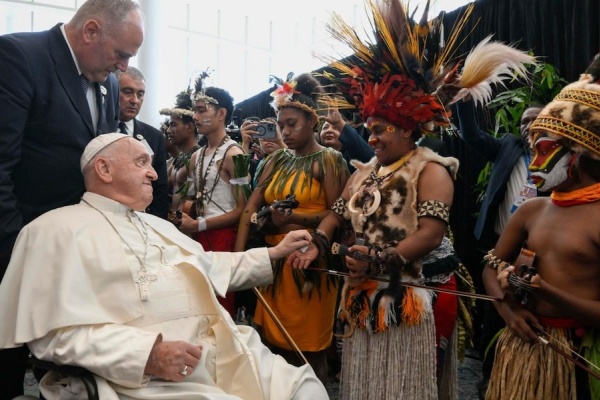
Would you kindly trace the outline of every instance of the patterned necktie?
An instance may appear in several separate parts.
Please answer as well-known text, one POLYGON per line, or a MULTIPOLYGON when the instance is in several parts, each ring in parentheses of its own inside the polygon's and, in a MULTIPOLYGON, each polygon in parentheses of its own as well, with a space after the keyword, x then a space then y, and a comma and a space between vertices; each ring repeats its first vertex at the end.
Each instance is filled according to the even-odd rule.
POLYGON ((126 126, 125 122, 120 121, 118 125, 118 129, 120 133, 127 134, 128 134, 127 126, 126 126))
POLYGON ((89 86, 89 82, 87 78, 82 74, 80 74, 81 83, 83 88, 84 93, 87 97, 87 93, 89 86))

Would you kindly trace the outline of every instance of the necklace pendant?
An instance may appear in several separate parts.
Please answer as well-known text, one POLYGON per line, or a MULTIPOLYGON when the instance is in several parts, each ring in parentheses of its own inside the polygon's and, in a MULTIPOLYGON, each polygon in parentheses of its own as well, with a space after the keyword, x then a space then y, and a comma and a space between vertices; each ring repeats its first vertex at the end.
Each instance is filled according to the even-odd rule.
POLYGON ((146 270, 142 269, 136 273, 134 280, 134 284, 135 283, 139 285, 140 297, 142 301, 147 301, 149 298, 149 283, 156 282, 158 278, 157 275, 152 274, 148 274, 146 270))

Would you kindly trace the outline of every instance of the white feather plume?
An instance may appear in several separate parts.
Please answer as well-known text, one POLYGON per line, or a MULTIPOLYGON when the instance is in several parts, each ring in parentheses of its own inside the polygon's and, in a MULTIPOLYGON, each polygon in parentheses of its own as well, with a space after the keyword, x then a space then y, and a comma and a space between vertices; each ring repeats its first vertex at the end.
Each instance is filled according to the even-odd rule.
POLYGON ((452 102, 457 101, 468 95, 472 97, 476 104, 480 103, 485 105, 491 100, 494 85, 500 85, 506 87, 504 80, 522 78, 528 81, 528 66, 537 64, 536 58, 521 50, 497 41, 491 42, 491 34, 479 43, 469 54, 465 60, 461 78, 456 83, 461 89, 452 102))

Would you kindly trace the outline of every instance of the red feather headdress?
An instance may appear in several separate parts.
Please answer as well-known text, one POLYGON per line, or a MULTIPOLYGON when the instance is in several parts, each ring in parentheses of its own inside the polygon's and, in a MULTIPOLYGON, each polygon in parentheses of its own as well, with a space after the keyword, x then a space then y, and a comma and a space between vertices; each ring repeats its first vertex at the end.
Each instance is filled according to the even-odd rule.
POLYGON ((408 130, 423 129, 429 124, 444 126, 449 124, 449 113, 433 93, 451 68, 443 66, 450 57, 455 42, 473 8, 472 4, 468 6, 450 34, 445 46, 440 46, 440 21, 428 22, 427 17, 429 6, 429 0, 419 24, 415 22, 408 15, 408 8, 399 0, 366 0, 366 7, 370 9, 374 40, 361 40, 354 29, 334 13, 333 22, 326 26, 332 37, 353 49, 355 55, 337 61, 330 55, 319 56, 329 64, 335 72, 326 72, 322 74, 340 90, 342 96, 335 96, 329 100, 331 105, 339 108, 356 109, 364 122, 370 117, 380 117, 395 125, 408 130))

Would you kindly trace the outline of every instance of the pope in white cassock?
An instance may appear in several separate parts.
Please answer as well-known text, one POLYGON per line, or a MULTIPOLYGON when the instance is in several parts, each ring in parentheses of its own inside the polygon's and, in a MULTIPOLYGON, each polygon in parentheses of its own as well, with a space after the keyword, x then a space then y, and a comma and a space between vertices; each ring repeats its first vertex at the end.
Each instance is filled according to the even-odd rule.
MULTIPOLYGON (((79 204, 48 212, 24 227, 14 247, 10 264, 0 287, 0 349, 26 344, 37 358, 86 368, 95 374, 101 399, 225 399, 266 400, 301 399, 312 400, 329 399, 326 391, 309 365, 294 367, 269 351, 251 327, 235 325, 228 314, 218 303, 216 295, 224 296, 228 290, 239 290, 270 283, 272 279, 271 259, 280 258, 308 244, 311 236, 305 231, 293 231, 276 247, 254 249, 239 253, 205 252, 198 243, 180 232, 169 222, 141 212, 152 200, 152 182, 156 177, 150 155, 142 143, 123 134, 112 133, 96 137, 86 148, 80 162, 87 190, 79 204)), ((85 398, 85 390, 78 379, 70 380, 49 371, 40 382, 41 391, 46 399, 85 398)))

